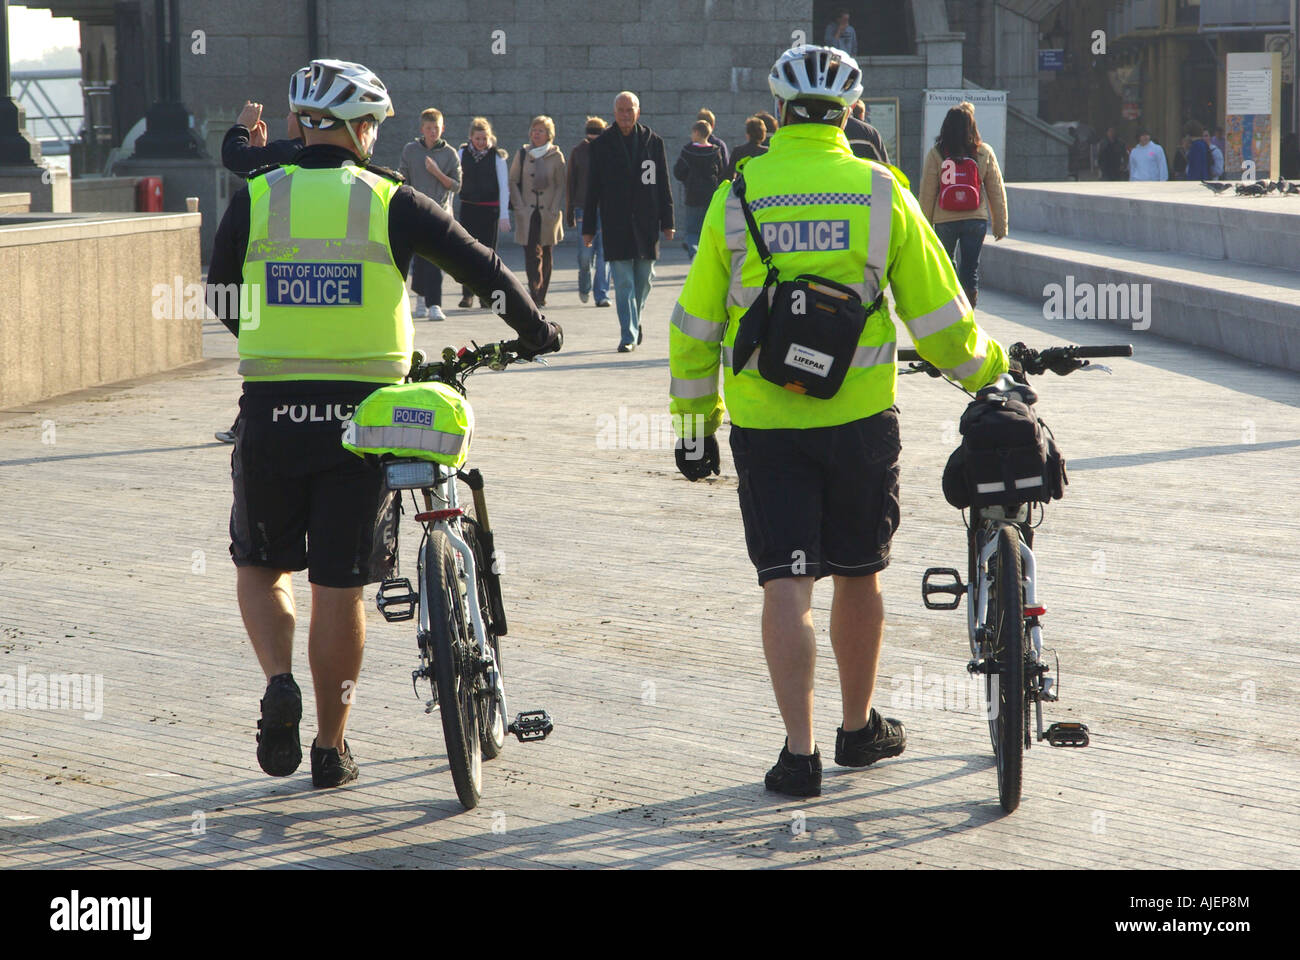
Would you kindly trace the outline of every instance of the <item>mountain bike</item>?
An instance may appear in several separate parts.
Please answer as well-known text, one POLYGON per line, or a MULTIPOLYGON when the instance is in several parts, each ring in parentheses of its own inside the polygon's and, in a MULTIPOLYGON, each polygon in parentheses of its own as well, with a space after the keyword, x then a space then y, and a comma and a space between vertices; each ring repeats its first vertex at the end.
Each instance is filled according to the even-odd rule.
MULTIPOLYGON (((418 664, 410 676, 417 698, 425 699, 425 714, 439 711, 456 795, 467 810, 477 806, 482 792, 482 762, 499 756, 508 732, 524 743, 545 739, 553 730, 553 720, 546 710, 525 711, 509 723, 499 640, 508 633, 496 552, 484 494, 484 481, 479 469, 454 469, 426 459, 384 457, 382 461, 387 489, 410 492, 416 502, 415 520, 423 526, 417 566, 417 591, 408 578, 395 577, 381 583, 376 602, 380 613, 391 623, 417 619, 418 664), (472 493, 473 515, 462 508, 457 485, 462 481, 472 493), (427 683, 427 700, 420 690, 427 683)), ((481 369, 503 370, 512 363, 542 359, 519 355, 519 341, 503 341, 482 347, 443 350, 442 361, 429 363, 417 350, 407 382, 440 381, 464 395, 466 377, 481 369)))
MULTIPOLYGON (((1040 501, 972 507, 968 528, 968 583, 955 568, 928 568, 922 578, 922 598, 927 609, 956 610, 963 596, 968 597, 967 618, 971 657, 966 670, 984 676, 989 733, 994 751, 1001 808, 1009 814, 1019 806, 1022 790, 1024 751, 1032 746, 1029 717, 1031 702, 1036 716, 1036 739, 1057 747, 1086 747, 1091 742, 1088 726, 1079 722, 1054 722, 1044 732, 1042 704, 1059 701, 1059 656, 1049 665, 1043 653, 1042 620, 1047 610, 1038 597, 1037 567, 1032 547, 1035 529, 1041 524, 1046 507, 1040 501), (1032 522, 1035 505, 1039 512, 1038 523, 1032 522), (950 600, 932 600, 937 595, 949 595, 950 600)), ((1008 356, 1021 364, 1025 375, 1040 375, 1049 369, 1063 376, 1081 369, 1111 372, 1106 367, 1088 362, 1093 358, 1132 356, 1132 345, 1054 347, 1039 352, 1019 342, 1008 349, 1008 356)), ((1031 405, 1037 398, 1026 381, 1021 383, 1005 373, 997 384, 998 392, 1031 405)), ((937 378, 941 373, 912 350, 899 350, 899 360, 909 365, 899 373, 926 373, 937 378)))

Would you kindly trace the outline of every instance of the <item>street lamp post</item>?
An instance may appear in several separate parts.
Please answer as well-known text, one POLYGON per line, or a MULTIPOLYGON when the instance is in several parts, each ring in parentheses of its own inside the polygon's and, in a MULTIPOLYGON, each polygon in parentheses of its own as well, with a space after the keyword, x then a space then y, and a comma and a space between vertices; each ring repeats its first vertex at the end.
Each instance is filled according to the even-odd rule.
POLYGON ((207 156, 202 143, 191 133, 189 112, 181 100, 179 0, 155 0, 156 55, 158 68, 158 98, 146 115, 146 131, 136 140, 134 156, 141 159, 184 158, 198 159, 207 156))
POLYGON ((0 167, 25 168, 38 169, 41 165, 41 152, 39 144, 25 129, 25 110, 11 96, 12 84, 9 55, 8 16, 8 0, 0 0, 0 81, 3 85, 0 89, 0 167))

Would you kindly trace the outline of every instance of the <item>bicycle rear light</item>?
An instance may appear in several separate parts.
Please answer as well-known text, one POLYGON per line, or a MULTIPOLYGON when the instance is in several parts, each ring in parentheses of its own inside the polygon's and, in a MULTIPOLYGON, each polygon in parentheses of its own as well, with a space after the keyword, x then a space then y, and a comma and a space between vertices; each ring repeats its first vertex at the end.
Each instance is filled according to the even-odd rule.
POLYGON ((434 486, 436 482, 436 464, 430 461, 414 460, 402 460, 385 464, 385 480, 389 490, 420 489, 434 486))

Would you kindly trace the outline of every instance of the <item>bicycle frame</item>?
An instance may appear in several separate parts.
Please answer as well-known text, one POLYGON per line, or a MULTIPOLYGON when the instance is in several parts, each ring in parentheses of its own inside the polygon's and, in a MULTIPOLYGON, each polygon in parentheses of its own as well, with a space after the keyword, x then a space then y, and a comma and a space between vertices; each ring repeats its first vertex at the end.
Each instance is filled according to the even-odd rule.
MULTIPOLYGON (((432 487, 422 489, 426 512, 441 512, 445 516, 435 521, 425 521, 417 562, 419 583, 424 584, 424 546, 433 530, 444 532, 458 557, 464 574, 464 582, 472 629, 480 657, 491 662, 490 681, 500 699, 502 715, 507 716, 504 688, 492 649, 488 643, 480 602, 477 565, 472 550, 461 534, 461 516, 456 482, 458 473, 439 464, 436 468, 437 483, 432 487)), ((430 629, 428 606, 422 599, 419 605, 419 630, 427 633, 430 629)))

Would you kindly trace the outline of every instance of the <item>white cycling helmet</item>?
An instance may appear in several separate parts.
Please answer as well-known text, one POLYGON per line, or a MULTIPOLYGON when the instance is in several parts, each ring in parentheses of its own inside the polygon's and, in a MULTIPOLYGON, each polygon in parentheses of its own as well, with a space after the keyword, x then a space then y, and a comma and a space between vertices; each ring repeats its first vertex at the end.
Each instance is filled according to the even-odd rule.
POLYGON ((831 101, 846 108, 859 99, 863 93, 862 72, 855 59, 842 50, 834 47, 804 44, 787 50, 774 64, 768 78, 769 88, 773 96, 786 103, 806 99, 831 101))
POLYGON ((369 119, 377 126, 387 117, 394 115, 390 96, 384 84, 373 71, 361 64, 331 59, 318 59, 293 74, 290 81, 289 96, 290 109, 308 129, 313 125, 306 112, 319 112, 330 118, 316 125, 320 130, 334 127, 334 120, 343 122, 360 154, 368 154, 363 150, 349 121, 369 119))

